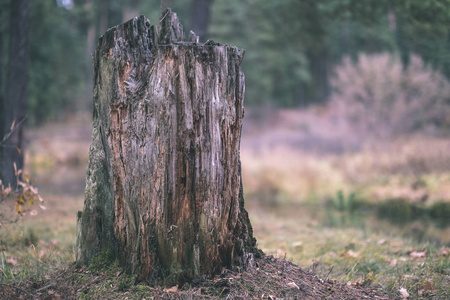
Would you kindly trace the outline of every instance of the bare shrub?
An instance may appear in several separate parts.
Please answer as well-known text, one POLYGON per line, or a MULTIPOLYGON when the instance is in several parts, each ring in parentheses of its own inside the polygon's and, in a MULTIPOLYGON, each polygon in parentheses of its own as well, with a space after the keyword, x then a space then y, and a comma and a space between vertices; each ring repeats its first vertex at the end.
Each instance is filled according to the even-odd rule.
POLYGON ((331 104, 338 120, 340 120, 342 125, 347 126, 362 136, 382 138, 425 130, 446 128, 450 125, 450 85, 443 75, 424 64, 421 58, 415 55, 411 56, 408 66, 404 68, 401 62, 396 56, 386 53, 369 55, 361 53, 355 63, 348 57, 344 58, 340 65, 336 67, 334 76, 331 81, 334 91, 331 97, 331 104))

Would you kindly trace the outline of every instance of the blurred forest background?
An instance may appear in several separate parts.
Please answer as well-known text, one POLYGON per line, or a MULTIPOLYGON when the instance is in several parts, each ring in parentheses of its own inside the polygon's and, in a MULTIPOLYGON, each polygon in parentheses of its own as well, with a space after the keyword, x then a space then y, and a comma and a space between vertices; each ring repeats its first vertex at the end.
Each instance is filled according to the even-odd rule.
MULTIPOLYGON (((412 55, 416 55, 421 61, 423 70, 430 68, 440 72, 446 78, 450 77, 449 2, 445 0, 402 1, 378 0, 293 0, 271 1, 232 0, 228 1, 194 0, 175 1, 141 0, 51 0, 47 1, 29 1, 29 12, 26 16, 29 20, 29 76, 27 110, 29 125, 37 125, 62 118, 75 110, 90 109, 92 74, 91 56, 96 46, 97 40, 107 29, 140 14, 146 15, 152 23, 157 23, 161 5, 170 5, 178 14, 186 29, 197 30, 203 41, 210 39, 238 46, 247 50, 243 66, 246 77, 246 106, 259 106, 267 102, 277 107, 307 107, 308 105, 327 102, 333 91, 345 89, 342 82, 333 82, 329 79, 344 57, 350 57, 350 64, 357 66, 361 55, 373 58, 373 54, 386 53, 393 64, 401 64, 404 69, 410 65, 412 55)), ((0 0, 2 94, 6 95, 8 87, 8 58, 14 50, 10 42, 14 30, 10 4, 18 1, 0 0)))
MULTIPOLYGON (((47 202, 47 211, 27 210, 33 217, 16 230, 4 231, 0 238, 0 250, 5 250, 11 267, 24 259, 10 253, 17 247, 39 244, 44 252, 37 255, 39 260, 51 251, 58 251, 71 259, 74 240, 75 212, 82 208, 84 180, 91 130, 93 55, 99 37, 109 28, 143 13, 155 25, 163 8, 169 5, 177 14, 187 33, 191 28, 200 36, 201 42, 211 39, 217 42, 235 45, 246 50, 242 66, 246 77, 245 116, 241 146, 244 186, 247 203, 260 247, 268 254, 284 256, 324 277, 329 276, 355 284, 377 284, 394 296, 401 285, 418 295, 449 295, 450 277, 450 68, 450 0, 83 0, 0 0, 0 140, 9 133, 14 119, 17 126, 25 124, 25 135, 0 143, 1 169, 12 168, 12 157, 25 157, 25 172, 40 179, 37 185, 47 202)), ((9 214, 4 200, 2 216, 9 214)))

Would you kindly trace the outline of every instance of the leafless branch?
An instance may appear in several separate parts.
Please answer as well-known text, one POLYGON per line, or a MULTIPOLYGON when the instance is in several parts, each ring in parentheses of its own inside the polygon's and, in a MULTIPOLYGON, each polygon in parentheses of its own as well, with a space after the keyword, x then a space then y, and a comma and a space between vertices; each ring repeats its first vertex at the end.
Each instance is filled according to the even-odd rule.
MULTIPOLYGON (((10 132, 7 133, 0 142, 0 145, 1 147, 12 134, 16 129, 17 128, 26 120, 27 116, 24 116, 22 120, 17 123, 17 125, 13 126, 10 131, 10 132)), ((14 125, 14 122, 13 123, 14 125)))

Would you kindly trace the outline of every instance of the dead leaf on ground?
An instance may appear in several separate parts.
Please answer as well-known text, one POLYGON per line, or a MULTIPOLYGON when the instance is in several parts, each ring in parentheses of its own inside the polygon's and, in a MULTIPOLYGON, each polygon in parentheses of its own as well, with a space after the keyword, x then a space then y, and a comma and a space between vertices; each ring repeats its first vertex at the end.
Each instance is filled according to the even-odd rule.
POLYGON ((164 289, 164 292, 177 292, 178 290, 178 285, 176 285, 172 287, 167 289, 164 289))
POLYGON ((364 279, 360 279, 352 283, 351 284, 351 285, 356 286, 362 286, 365 282, 365 280, 364 279))
POLYGON ((425 251, 414 251, 410 252, 410 255, 409 253, 411 259, 424 258, 426 257, 427 250, 423 250, 425 251))
POLYGON ((380 239, 379 241, 378 239, 377 245, 381 245, 385 243, 386 243, 386 239, 380 239))
POLYGON ((420 288, 421 290, 430 291, 434 290, 434 288, 433 284, 429 281, 427 281, 427 282, 421 285, 420 288))
POLYGON ((332 251, 330 251, 326 253, 325 256, 329 258, 333 258, 336 257, 336 253, 332 251))
POLYGON ((298 289, 299 290, 300 290, 299 286, 294 282, 291 282, 287 284, 287 286, 298 289))
POLYGON ((450 248, 444 248, 440 254, 441 256, 445 256, 444 257, 449 255, 450 253, 450 248))
POLYGON ((401 298, 406 299, 409 297, 409 294, 406 289, 402 287, 399 291, 401 295, 401 298))
POLYGON ((44 258, 44 257, 47 253, 48 252, 43 249, 42 248, 39 252, 39 258, 44 258))
POLYGON ((360 254, 360 252, 354 252, 353 250, 349 250, 347 251, 345 256, 353 258, 357 258, 360 254))
POLYGON ((403 241, 394 241, 390 242, 390 247, 392 248, 396 248, 403 247, 404 243, 403 241))
POLYGON ((6 262, 12 264, 13 266, 17 265, 18 261, 19 260, 15 257, 8 257, 6 260, 6 262))
POLYGON ((386 260, 389 264, 389 265, 393 267, 397 265, 398 260, 396 259, 391 259, 393 260, 388 259, 386 260))

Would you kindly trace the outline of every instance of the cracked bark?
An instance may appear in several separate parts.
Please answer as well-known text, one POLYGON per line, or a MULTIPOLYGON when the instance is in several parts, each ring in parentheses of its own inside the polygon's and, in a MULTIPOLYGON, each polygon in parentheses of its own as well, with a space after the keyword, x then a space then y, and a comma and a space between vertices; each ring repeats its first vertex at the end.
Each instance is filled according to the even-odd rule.
POLYGON ((138 276, 142 280, 170 285, 184 283, 205 275, 211 276, 220 272, 222 268, 242 267, 252 266, 254 254, 258 252, 244 203, 241 178, 239 149, 243 114, 244 76, 240 68, 244 52, 238 48, 209 41, 204 44, 196 44, 197 37, 190 32, 190 42, 184 41, 184 33, 175 13, 168 9, 163 12, 159 27, 152 26, 144 16, 137 17, 123 24, 110 29, 101 37, 94 59, 94 126, 86 183, 84 211, 78 214, 77 262, 85 264, 104 251, 112 253, 127 271, 138 276))

